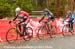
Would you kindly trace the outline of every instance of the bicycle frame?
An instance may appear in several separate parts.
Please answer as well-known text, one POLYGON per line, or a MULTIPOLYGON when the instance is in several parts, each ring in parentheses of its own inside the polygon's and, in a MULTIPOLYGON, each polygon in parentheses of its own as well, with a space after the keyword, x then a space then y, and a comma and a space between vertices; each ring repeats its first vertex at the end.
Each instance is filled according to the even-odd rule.
MULTIPOLYGON (((21 35, 25 33, 20 33, 20 32, 17 27, 18 27, 18 23, 17 25, 16 22, 12 22, 16 25, 13 27, 13 25, 9 24, 14 28, 15 28, 18 34, 21 35)), ((24 31, 25 31, 25 30, 24 29, 24 31)))

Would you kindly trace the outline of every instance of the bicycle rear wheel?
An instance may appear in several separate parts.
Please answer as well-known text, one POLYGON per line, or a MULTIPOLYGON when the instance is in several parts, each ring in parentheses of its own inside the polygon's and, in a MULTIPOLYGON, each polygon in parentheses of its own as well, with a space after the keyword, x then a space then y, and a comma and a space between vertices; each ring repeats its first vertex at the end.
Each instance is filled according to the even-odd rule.
POLYGON ((31 39, 33 36, 33 29, 30 27, 26 27, 26 30, 25 28, 23 39, 26 41, 32 40, 31 39), (26 33, 27 33, 27 34, 26 35, 26 33))
POLYGON ((50 39, 50 34, 48 34, 47 26, 45 26, 41 27, 38 31, 38 37, 40 40, 45 39, 49 36, 50 39))
POLYGON ((69 27, 68 28, 65 24, 62 29, 62 35, 64 36, 69 33, 71 33, 73 36, 73 32, 69 27))
POLYGON ((14 28, 10 28, 6 33, 6 41, 11 44, 15 42, 17 40, 18 36, 17 30, 14 28))
POLYGON ((49 26, 49 31, 48 31, 50 35, 55 35, 57 31, 57 27, 53 25, 51 26, 49 26))

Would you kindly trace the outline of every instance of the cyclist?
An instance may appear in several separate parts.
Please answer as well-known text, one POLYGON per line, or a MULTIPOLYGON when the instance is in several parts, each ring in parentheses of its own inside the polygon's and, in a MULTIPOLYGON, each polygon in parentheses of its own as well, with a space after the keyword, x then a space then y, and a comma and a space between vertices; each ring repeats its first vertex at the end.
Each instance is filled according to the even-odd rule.
MULTIPOLYGON (((20 24, 24 22, 23 27, 23 29, 25 29, 28 22, 29 22, 30 18, 28 13, 24 11, 21 10, 20 7, 18 7, 15 9, 15 13, 16 13, 14 18, 13 21, 14 21, 18 18, 20 21, 17 23, 20 30, 21 32, 21 25, 20 24)), ((21 36, 23 36, 22 34, 21 36)), ((11 21, 10 20, 10 22, 11 22, 11 21)), ((27 33, 26 32, 26 34, 27 34, 27 33)))
POLYGON ((74 17, 73 19, 73 14, 70 10, 66 12, 68 13, 67 14, 65 18, 64 17, 64 21, 68 21, 69 25, 69 26, 71 29, 72 31, 73 27, 73 23, 74 17))
POLYGON ((55 20, 54 19, 53 13, 46 8, 45 10, 44 8, 44 15, 39 22, 40 22, 47 16, 48 16, 48 20, 51 21, 55 20))

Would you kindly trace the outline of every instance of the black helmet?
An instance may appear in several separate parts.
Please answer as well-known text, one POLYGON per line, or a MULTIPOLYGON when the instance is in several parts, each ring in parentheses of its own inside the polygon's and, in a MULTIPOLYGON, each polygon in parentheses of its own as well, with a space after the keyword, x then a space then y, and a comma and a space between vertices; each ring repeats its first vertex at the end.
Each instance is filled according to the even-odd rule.
POLYGON ((72 11, 68 10, 67 13, 68 14, 72 14, 72 11))
POLYGON ((44 9, 44 12, 48 12, 49 11, 46 7, 46 9, 44 9))

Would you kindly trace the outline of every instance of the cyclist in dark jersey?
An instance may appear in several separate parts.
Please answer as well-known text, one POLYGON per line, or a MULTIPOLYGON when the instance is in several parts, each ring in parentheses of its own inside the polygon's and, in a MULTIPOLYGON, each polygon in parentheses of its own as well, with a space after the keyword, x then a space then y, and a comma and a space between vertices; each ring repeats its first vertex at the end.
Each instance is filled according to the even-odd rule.
POLYGON ((41 22, 47 15, 48 19, 48 20, 52 20, 53 21, 54 20, 54 16, 52 12, 51 13, 48 9, 44 9, 44 15, 39 22, 41 22))
MULTIPOLYGON (((20 24, 24 22, 23 27, 23 29, 25 29, 27 24, 30 20, 30 17, 28 13, 24 11, 22 11, 18 6, 15 10, 15 14, 16 12, 14 19, 13 20, 14 22, 17 18, 21 21, 17 22, 17 23, 20 30, 21 30, 21 25, 20 24)), ((11 22, 11 21, 10 20, 10 22, 11 22)), ((27 33, 26 32, 26 34, 27 34, 27 33)), ((21 36, 22 36, 22 35, 21 34, 21 36)))

